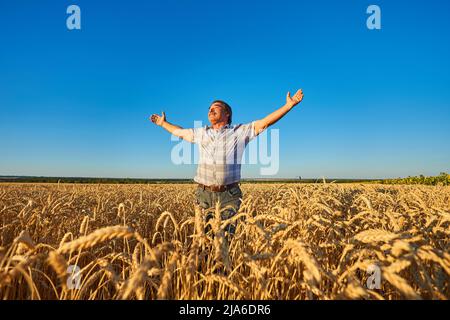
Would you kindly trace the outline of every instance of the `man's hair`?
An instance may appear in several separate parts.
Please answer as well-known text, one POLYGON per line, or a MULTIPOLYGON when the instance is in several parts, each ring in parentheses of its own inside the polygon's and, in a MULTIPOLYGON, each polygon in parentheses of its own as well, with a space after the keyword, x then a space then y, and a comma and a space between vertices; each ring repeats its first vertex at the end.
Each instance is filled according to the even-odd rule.
POLYGON ((228 123, 229 124, 231 124, 232 120, 232 110, 230 106, 225 102, 221 100, 216 100, 211 103, 211 106, 215 104, 218 104, 225 108, 226 112, 229 114, 228 123))

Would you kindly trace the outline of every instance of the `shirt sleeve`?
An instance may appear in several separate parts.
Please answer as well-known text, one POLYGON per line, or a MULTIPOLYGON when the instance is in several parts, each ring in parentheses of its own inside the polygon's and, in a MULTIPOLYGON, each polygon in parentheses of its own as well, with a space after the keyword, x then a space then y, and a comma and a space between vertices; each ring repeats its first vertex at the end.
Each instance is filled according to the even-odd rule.
POLYGON ((253 122, 241 125, 239 129, 241 130, 240 134, 239 135, 241 138, 242 139, 248 142, 255 138, 257 135, 256 136, 254 125, 255 125, 255 121, 253 121, 253 122))
POLYGON ((193 141, 192 139, 192 143, 197 143, 197 144, 201 142, 202 133, 204 129, 203 127, 199 127, 195 128, 188 129, 191 130, 193 141))

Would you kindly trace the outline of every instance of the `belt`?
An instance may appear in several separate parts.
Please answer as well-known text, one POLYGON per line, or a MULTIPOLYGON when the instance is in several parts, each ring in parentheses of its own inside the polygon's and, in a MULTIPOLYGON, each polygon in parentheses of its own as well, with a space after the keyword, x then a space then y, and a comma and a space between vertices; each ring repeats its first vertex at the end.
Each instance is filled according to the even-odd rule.
POLYGON ((207 186, 202 184, 198 184, 199 187, 204 190, 215 192, 223 192, 232 188, 236 186, 239 186, 239 183, 231 183, 233 184, 225 185, 217 185, 207 186))

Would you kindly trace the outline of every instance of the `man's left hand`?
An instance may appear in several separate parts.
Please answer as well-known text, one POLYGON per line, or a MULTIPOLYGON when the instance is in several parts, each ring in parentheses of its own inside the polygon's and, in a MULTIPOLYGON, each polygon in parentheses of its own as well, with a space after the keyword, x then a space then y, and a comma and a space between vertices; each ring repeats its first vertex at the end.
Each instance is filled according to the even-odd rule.
POLYGON ((303 97, 303 93, 301 89, 299 89, 295 94, 295 95, 291 97, 290 94, 290 92, 287 93, 286 100, 286 104, 290 106, 291 107, 293 107, 302 101, 303 97))

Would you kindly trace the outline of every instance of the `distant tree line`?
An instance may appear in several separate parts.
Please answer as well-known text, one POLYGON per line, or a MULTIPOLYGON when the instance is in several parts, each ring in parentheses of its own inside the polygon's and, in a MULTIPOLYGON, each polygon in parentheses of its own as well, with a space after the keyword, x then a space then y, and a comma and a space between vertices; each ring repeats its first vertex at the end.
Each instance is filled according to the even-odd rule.
MULTIPOLYGON (((297 179, 242 179, 242 183, 247 183, 251 184, 260 183, 370 183, 393 184, 413 184, 436 185, 450 185, 450 174, 442 172, 439 176, 431 176, 425 177, 424 175, 414 176, 409 176, 405 178, 389 179, 327 179, 323 178, 311 179, 301 179, 301 176, 297 179)), ((20 176, 16 177, 0 176, 0 182, 52 183, 58 183, 107 184, 154 184, 177 183, 195 183, 193 179, 156 179, 134 178, 102 178, 80 177, 34 177, 20 176)))
POLYGON ((91 184, 89 183, 98 184, 146 184, 169 183, 188 183, 194 181, 191 179, 161 179, 119 178, 110 178, 70 177, 0 177, 0 182, 16 182, 39 183, 74 183, 91 184))
POLYGON ((391 184, 412 184, 435 185, 443 185, 447 186, 450 185, 450 174, 443 172, 436 176, 426 176, 422 175, 416 176, 409 176, 405 178, 391 179, 386 179, 373 181, 374 183, 391 184))
MULTIPOLYGON (((63 183, 102 184, 152 184, 175 183, 195 183, 193 179, 155 179, 133 178, 102 178, 80 177, 34 177, 24 176, 12 177, 0 176, 0 182, 11 182, 34 183, 63 183)), ((316 179, 242 179, 241 183, 250 183, 252 184, 259 183, 332 183, 370 182, 372 180, 364 179, 330 179, 318 178, 316 179)))

